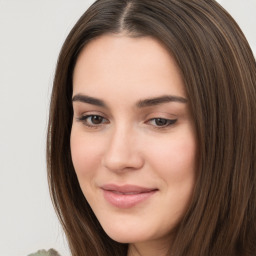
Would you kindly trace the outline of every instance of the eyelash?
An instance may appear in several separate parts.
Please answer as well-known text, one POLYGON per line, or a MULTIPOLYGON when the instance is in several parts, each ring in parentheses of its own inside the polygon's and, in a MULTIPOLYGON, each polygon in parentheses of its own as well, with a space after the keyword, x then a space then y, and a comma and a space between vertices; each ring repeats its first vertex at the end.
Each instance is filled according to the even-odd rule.
MULTIPOLYGON (((107 123, 109 123, 109 121, 105 118, 99 115, 87 115, 79 117, 76 119, 81 122, 85 125, 90 128, 98 128, 107 123), (93 124, 92 122, 92 118, 97 118, 101 120, 100 123, 96 124, 93 124), (88 119, 91 119, 90 123, 89 121, 88 123, 88 119)), ((158 118, 154 118, 150 119, 144 123, 151 124, 156 129, 164 129, 175 124, 177 121, 177 119, 169 119, 157 117, 158 118), (164 124, 162 125, 157 125, 156 123, 158 122, 164 122, 164 124), (156 124, 152 124, 153 121, 156 124)))
POLYGON ((103 117, 99 115, 87 115, 79 117, 76 119, 81 122, 85 125, 90 128, 97 128, 105 123, 109 123, 109 121, 103 117), (88 121, 89 118, 93 118, 94 117, 99 118, 104 121, 102 124, 102 122, 98 124, 93 124, 91 120, 90 124, 88 121))
POLYGON ((177 122, 177 119, 173 119, 159 118, 153 118, 149 120, 146 123, 154 122, 156 124, 154 125, 153 125, 155 129, 164 129, 169 127, 173 125, 177 122), (165 124, 161 125, 156 125, 157 121, 163 122, 164 120, 165 124))

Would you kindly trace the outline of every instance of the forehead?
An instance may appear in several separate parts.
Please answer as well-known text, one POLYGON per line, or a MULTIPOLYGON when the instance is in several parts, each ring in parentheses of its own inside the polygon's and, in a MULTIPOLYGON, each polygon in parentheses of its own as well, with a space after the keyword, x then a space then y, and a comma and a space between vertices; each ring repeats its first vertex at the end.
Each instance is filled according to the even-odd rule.
POLYGON ((151 97, 158 95, 169 93, 175 94, 181 96, 185 96, 185 91, 180 71, 173 57, 160 42, 153 38, 147 37, 132 38, 127 36, 108 34, 97 38, 88 43, 81 52, 79 56, 75 67, 73 79, 73 87, 74 93, 84 93, 96 96, 102 93, 105 97, 105 91, 112 91, 117 96, 124 93, 129 96, 130 94, 151 97))

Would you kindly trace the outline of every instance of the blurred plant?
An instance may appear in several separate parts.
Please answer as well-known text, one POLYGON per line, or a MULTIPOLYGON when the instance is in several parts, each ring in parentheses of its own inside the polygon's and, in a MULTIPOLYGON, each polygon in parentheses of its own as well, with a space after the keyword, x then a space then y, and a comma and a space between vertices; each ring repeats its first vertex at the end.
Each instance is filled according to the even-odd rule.
POLYGON ((30 256, 60 256, 60 254, 56 251, 53 249, 51 249, 47 251, 45 250, 40 250, 35 253, 27 255, 30 256))

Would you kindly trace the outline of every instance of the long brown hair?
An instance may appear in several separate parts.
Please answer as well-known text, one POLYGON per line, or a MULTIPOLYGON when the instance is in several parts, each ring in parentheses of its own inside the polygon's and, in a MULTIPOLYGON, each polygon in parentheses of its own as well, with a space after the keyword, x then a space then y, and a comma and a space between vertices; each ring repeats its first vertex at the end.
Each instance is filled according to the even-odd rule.
POLYGON ((198 162, 197 179, 193 196, 187 211, 178 226, 176 235, 169 255, 178 256, 248 256, 256 255, 256 66, 253 54, 241 30, 229 14, 213 0, 97 0, 81 17, 67 37, 59 56, 52 93, 49 122, 47 146, 48 176, 50 191, 54 205, 65 232, 73 256, 114 256, 127 255, 127 245, 118 243, 109 238, 104 232, 87 202, 80 188, 71 159, 70 146, 70 135, 73 115, 72 104, 72 77, 77 58, 82 48, 91 40, 105 33, 123 33, 129 36, 151 36, 162 42, 176 60, 182 74, 196 127, 198 143, 198 162))

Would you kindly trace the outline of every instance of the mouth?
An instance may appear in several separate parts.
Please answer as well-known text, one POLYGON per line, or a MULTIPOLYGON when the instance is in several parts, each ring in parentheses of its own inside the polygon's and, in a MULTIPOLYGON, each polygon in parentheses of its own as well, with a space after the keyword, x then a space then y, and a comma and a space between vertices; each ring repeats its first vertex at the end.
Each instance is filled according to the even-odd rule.
POLYGON ((113 206, 119 208, 130 208, 135 206, 151 198, 158 190, 159 189, 153 188, 149 188, 133 185, 128 185, 120 186, 112 184, 106 184, 108 185, 104 185, 100 188, 102 189, 105 200, 113 206))

